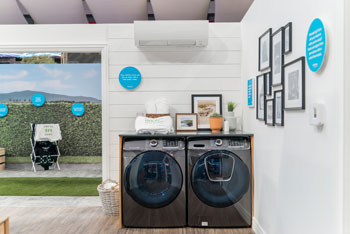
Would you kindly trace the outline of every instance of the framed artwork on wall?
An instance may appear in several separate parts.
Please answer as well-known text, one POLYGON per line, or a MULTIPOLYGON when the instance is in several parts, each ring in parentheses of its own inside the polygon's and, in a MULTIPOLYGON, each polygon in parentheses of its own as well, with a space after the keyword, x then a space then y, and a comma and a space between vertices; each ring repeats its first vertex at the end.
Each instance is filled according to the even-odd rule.
POLYGON ((220 94, 195 94, 193 95, 192 96, 192 113, 197 113, 198 115, 198 130, 210 130, 209 118, 212 114, 217 113, 222 114, 222 95, 220 94))
POLYGON ((292 22, 289 22, 288 24, 284 26, 285 30, 284 28, 284 54, 287 54, 291 52, 292 50, 292 22))
POLYGON ((271 28, 269 29, 259 37, 259 54, 258 63, 259 67, 258 70, 261 71, 262 71, 271 67, 271 38, 272 30, 271 28))
POLYGON ((282 67, 284 63, 284 58, 283 54, 284 48, 284 27, 281 27, 280 29, 273 33, 272 38, 272 70, 271 68, 272 74, 272 84, 273 86, 282 85, 283 83, 283 71, 282 67))
POLYGON ((195 113, 176 113, 175 123, 175 127, 176 131, 197 131, 198 127, 198 115, 195 113))
POLYGON ((266 100, 265 108, 266 110, 265 124, 270 126, 274 126, 274 99, 268 99, 270 100, 266 100))
POLYGON ((272 94, 272 89, 271 80, 272 82, 271 72, 266 73, 264 74, 265 80, 265 95, 267 96, 271 96, 272 94))
POLYGON ((265 120, 265 99, 266 101, 265 92, 265 79, 263 74, 256 77, 256 118, 259 120, 265 120))
POLYGON ((274 121, 275 125, 282 126, 284 126, 284 116, 283 99, 283 90, 279 90, 274 92, 274 121))
POLYGON ((283 68, 285 76, 284 99, 284 109, 286 110, 301 109, 305 109, 305 57, 303 56, 289 63, 284 65, 283 68))

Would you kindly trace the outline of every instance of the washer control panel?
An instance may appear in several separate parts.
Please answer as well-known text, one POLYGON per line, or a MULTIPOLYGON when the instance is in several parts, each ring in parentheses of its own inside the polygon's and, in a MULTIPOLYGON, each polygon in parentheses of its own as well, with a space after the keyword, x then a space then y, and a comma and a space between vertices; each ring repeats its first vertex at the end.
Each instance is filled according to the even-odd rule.
MULTIPOLYGON (((245 150, 250 149, 250 143, 248 138, 242 138, 239 137, 235 138, 221 138, 211 139, 210 142, 211 147, 219 149, 225 149, 225 148, 237 150, 245 150)), ((204 145, 203 145, 204 147, 206 146, 204 145)))

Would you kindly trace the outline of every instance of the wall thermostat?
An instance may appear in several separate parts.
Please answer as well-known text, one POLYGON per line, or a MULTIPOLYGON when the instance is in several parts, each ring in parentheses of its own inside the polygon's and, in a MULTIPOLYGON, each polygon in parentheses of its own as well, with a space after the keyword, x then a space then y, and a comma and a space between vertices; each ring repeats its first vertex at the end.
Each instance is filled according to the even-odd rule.
POLYGON ((325 122, 326 113, 325 106, 323 103, 313 103, 310 105, 309 112, 309 121, 310 125, 313 125, 319 127, 323 126, 325 122))

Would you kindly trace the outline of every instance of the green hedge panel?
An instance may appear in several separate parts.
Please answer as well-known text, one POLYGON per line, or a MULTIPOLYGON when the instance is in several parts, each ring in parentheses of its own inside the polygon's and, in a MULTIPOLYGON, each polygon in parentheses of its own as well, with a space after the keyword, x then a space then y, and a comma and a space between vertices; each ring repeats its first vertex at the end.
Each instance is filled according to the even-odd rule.
POLYGON ((102 113, 100 104, 84 103, 85 107, 85 114, 80 117, 74 116, 71 111, 71 106, 75 103, 60 102, 55 103, 47 103, 41 107, 36 107, 29 103, 6 103, 10 111, 6 117, 0 119, 0 147, 6 148, 6 156, 28 156, 31 152, 30 138, 31 134, 30 123, 56 123, 60 124, 63 139, 59 144, 61 155, 80 156, 97 156, 102 155, 102 113))

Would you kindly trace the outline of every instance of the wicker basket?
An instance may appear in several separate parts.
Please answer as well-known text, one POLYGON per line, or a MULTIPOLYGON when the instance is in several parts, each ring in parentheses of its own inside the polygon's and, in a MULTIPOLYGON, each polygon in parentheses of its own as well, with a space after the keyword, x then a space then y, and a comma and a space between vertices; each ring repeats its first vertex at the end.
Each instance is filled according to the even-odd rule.
POLYGON ((108 215, 115 216, 119 215, 119 185, 116 181, 107 179, 109 180, 104 181, 102 184, 98 185, 97 189, 99 193, 101 200, 104 212, 108 215), (105 189, 103 185, 107 183, 114 183, 118 185, 114 187, 110 189, 105 189))
POLYGON ((170 114, 146 114, 146 117, 149 118, 157 118, 166 116, 170 116, 170 114))

